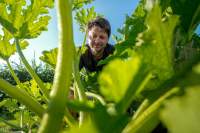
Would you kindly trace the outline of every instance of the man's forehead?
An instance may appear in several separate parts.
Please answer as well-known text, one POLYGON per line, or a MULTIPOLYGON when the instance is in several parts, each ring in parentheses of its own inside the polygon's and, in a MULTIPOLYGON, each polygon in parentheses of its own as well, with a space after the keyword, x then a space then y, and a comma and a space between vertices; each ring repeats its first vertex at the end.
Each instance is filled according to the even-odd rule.
POLYGON ((106 33, 105 29, 102 28, 98 26, 96 26, 92 27, 89 31, 89 33, 105 33, 106 35, 106 33))

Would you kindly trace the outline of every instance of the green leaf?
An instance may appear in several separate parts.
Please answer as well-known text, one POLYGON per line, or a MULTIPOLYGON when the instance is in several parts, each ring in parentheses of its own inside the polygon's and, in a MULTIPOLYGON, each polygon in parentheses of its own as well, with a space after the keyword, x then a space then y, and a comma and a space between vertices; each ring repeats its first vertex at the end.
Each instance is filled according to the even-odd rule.
POLYGON ((99 133, 96 127, 93 122, 89 119, 90 120, 85 121, 81 126, 81 127, 78 125, 76 125, 69 129, 71 130, 67 131, 70 133, 81 133, 79 132, 88 133, 90 132, 95 133, 99 133))
POLYGON ((5 100, 5 99, 0 102, 0 107, 4 106, 7 102, 9 100, 5 100))
POLYGON ((102 106, 99 102, 99 104, 96 104, 96 108, 95 109, 92 113, 91 116, 91 120, 92 118, 93 122, 98 130, 98 132, 109 133, 121 133, 121 132, 127 123, 128 121, 128 116, 125 114, 117 114, 114 106, 112 105, 114 104, 109 104, 105 107, 106 106, 102 106))
POLYGON ((144 23, 147 12, 145 11, 144 6, 145 1, 143 0, 141 0, 138 5, 134 12, 133 12, 131 16, 126 15, 126 19, 124 23, 122 28, 118 29, 118 31, 122 36, 122 38, 118 39, 118 36, 116 36, 116 40, 117 40, 115 47, 115 51, 112 55, 108 57, 104 60, 99 63, 101 64, 106 64, 110 61, 117 58, 125 59, 131 56, 130 52, 128 51, 133 51, 133 49, 136 43, 136 39, 138 34, 142 32, 146 29, 146 27, 144 23))
MULTIPOLYGON (((39 89, 36 82, 34 80, 30 80, 30 81, 25 82, 22 84, 24 89, 32 96, 35 98, 40 98, 39 97, 41 98, 41 93, 40 95, 39 89)), ((36 99, 38 100, 40 99, 36 99)))
POLYGON ((20 38, 28 38, 26 39, 34 38, 40 35, 42 31, 48 30, 47 29, 48 21, 49 21, 51 17, 49 16, 43 16, 41 17, 40 17, 38 21, 33 23, 25 23, 20 29, 19 39, 20 38))
MULTIPOLYGON (((30 96, 29 96, 27 92, 14 86, 13 86, 4 80, 0 78, 0 89, 12 97, 16 99, 20 102, 25 105, 34 112, 37 113, 38 116, 42 117, 42 116, 44 112, 44 108, 34 99, 30 96)), ((15 107, 13 110, 19 109, 15 107)), ((7 107, 10 104, 6 104, 7 107)))
POLYGON ((90 21, 98 16, 102 16, 99 14, 98 14, 94 11, 94 7, 93 7, 86 9, 82 9, 76 12, 75 19, 80 26, 80 31, 85 32, 86 32, 87 25, 89 21, 90 21))
POLYGON ((15 129, 14 130, 21 130, 21 131, 24 130, 24 129, 20 127, 16 124, 17 122, 13 123, 13 121, 10 120, 8 121, 8 120, 6 120, 5 119, 0 117, 0 122, 2 122, 10 127, 5 127, 5 126, 0 125, 2 130, 3 129, 3 132, 11 132, 11 130, 15 129), (4 127, 4 128, 3 128, 4 127), (11 128, 10 128, 11 127, 11 128))
POLYGON ((196 133, 200 132, 200 126, 199 128, 200 118, 200 112, 199 114, 200 106, 200 101, 199 103, 200 97, 200 86, 193 86, 195 87, 191 87, 187 90, 185 95, 171 99, 167 101, 164 108, 161 113, 161 118, 164 123, 167 127, 170 132, 173 133, 186 133, 191 132, 196 133))
POLYGON ((119 59, 112 61, 105 67, 100 75, 98 80, 100 85, 100 90, 107 100, 110 101, 118 102, 122 99, 126 92, 133 78, 137 78, 135 77, 134 77, 138 71, 140 67, 141 62, 139 57, 136 56, 132 58, 124 61, 119 59))
MULTIPOLYGON (((13 34, 18 30, 12 25, 12 23, 5 19, 0 16, 0 24, 13 34)), ((1 8, 1 7, 0 6, 0 8, 1 8)))
POLYGON ((40 58, 41 60, 49 64, 54 68, 56 67, 57 58, 58 48, 54 48, 54 49, 49 50, 51 51, 43 51, 42 54, 44 55, 40 56, 40 58))
POLYGON ((0 24, 3 26, 9 31, 13 34, 17 32, 17 30, 14 26, 7 9, 7 4, 11 4, 14 2, 12 1, 7 1, 4 0, 0 1, 0 10, 1 8, 0 17, 0 24))
POLYGON ((171 88, 171 89, 162 95, 160 95, 160 97, 152 104, 146 109, 142 112, 139 113, 141 114, 137 117, 131 120, 127 125, 123 132, 124 133, 147 133, 152 131, 159 123, 159 119, 158 114, 160 110, 161 106, 166 99, 175 94, 179 91, 179 88, 171 88))
POLYGON ((193 69, 194 72, 198 74, 200 74, 200 63, 196 65, 193 69))
POLYGON ((19 109, 17 104, 17 100, 13 99, 6 99, 7 103, 6 101, 6 104, 3 106, 7 108, 7 111, 8 109, 10 113, 14 113, 12 112, 20 110, 19 109))
POLYGON ((93 111, 90 114, 87 120, 85 121, 84 121, 82 125, 78 127, 78 125, 75 126, 70 129, 70 131, 71 133, 80 132, 86 132, 99 133, 103 132, 104 133, 120 133, 124 127, 127 122, 128 122, 128 118, 127 115, 117 115, 111 110, 114 110, 114 106, 110 105, 108 105, 108 107, 102 105, 97 103, 95 107, 96 108, 92 108, 93 111))
POLYGON ((131 16, 126 16, 126 19, 124 25, 122 29, 118 29, 118 32, 124 35, 124 41, 130 45, 135 45, 136 38, 138 33, 139 33, 145 30, 146 28, 145 24, 144 26, 144 21, 147 13, 146 12, 144 8, 144 0, 141 0, 136 9, 131 16))
POLYGON ((149 69, 152 70, 154 77, 153 81, 155 81, 148 85, 150 89, 155 88, 161 83, 165 80, 171 77, 174 73, 174 67, 173 69, 174 62, 173 41, 174 30, 176 26, 178 21, 178 17, 176 16, 171 16, 168 20, 164 21, 162 19, 161 11, 159 6, 157 5, 156 4, 148 14, 146 18, 146 24, 148 28, 146 31, 138 35, 138 40, 136 50, 138 54, 142 56, 142 60, 147 64, 149 69))
POLYGON ((91 91, 89 92, 99 93, 99 85, 97 81, 98 75, 98 73, 96 72, 88 72, 84 69, 81 69, 80 73, 81 79, 81 81, 85 89, 85 91, 91 91))
MULTIPOLYGON (((3 12, 4 13, 0 14, 0 15, 2 18, 3 19, 9 23, 11 23, 11 25, 9 26, 16 28, 18 30, 19 28, 23 23, 22 24, 23 20, 23 16, 21 14, 22 7, 26 4, 25 0, 18 0, 16 1, 12 0, 8 1, 4 0, 4 2, 0 3, 1 8, 2 6, 3 12)), ((9 32, 13 33, 12 31, 9 32)), ((8 28, 7 30, 9 30, 8 28)))
MULTIPOLYGON (((0 58, 4 59, 2 60, 7 60, 16 52, 16 48, 14 42, 12 43, 11 44, 12 40, 12 35, 5 29, 3 29, 3 31, 4 35, 2 36, 0 36, 0 58)), ((23 50, 24 49, 28 46, 28 42, 26 41, 20 41, 20 46, 23 50)))
POLYGON ((189 33, 190 35, 188 36, 192 37, 192 35, 194 32, 194 31, 200 22, 200 1, 198 0, 192 0, 194 1, 186 0, 175 0, 177 1, 171 0, 171 6, 174 14, 176 14, 180 16, 180 20, 181 20, 180 22, 185 32, 185 33, 189 33))
POLYGON ((172 0, 168 0, 166 1, 160 1, 160 5, 163 11, 163 16, 165 15, 164 19, 168 19, 171 15, 178 15, 180 19, 180 23, 177 26, 176 31, 175 29, 174 44, 175 57, 176 65, 175 63, 176 70, 178 70, 184 65, 194 56, 199 53, 198 49, 195 48, 198 47, 198 43, 196 39, 195 37, 194 39, 195 33, 195 31, 200 22, 200 1, 198 0, 191 1, 187 0, 175 0, 177 1, 172 0))
MULTIPOLYGON (((34 126, 31 124, 38 124, 39 122, 39 117, 34 115, 34 114, 25 108, 26 109, 21 109, 20 111, 16 112, 15 111, 14 118, 16 120, 15 123, 16 125, 20 125, 21 121, 23 124, 24 130, 28 129, 27 128, 26 126, 34 126), (22 118, 22 122, 21 120, 22 118)), ((19 108, 21 108, 20 106, 19 108)))
POLYGON ((37 0, 31 0, 31 2, 29 6, 25 0, 11 0, 7 1, 5 0, 1 2, 0 3, 0 7, 2 10, 0 13, 0 24, 5 27, 8 31, 14 35, 14 37, 21 38, 21 39, 30 38, 34 38, 41 34, 42 31, 47 30, 47 27, 50 16, 46 15, 48 13, 48 9, 53 7, 53 0, 41 0, 43 1, 37 0))
POLYGON ((73 0, 72 10, 75 11, 73 10, 77 10, 81 8, 85 5, 93 2, 95 0, 73 0))
POLYGON ((25 7, 26 1, 24 0, 19 0, 17 1, 12 1, 12 2, 10 6, 10 11, 12 12, 10 16, 11 21, 13 25, 16 29, 20 29, 18 28, 21 27, 23 23, 22 23, 24 18, 23 17, 21 14, 22 8, 24 5, 25 7))

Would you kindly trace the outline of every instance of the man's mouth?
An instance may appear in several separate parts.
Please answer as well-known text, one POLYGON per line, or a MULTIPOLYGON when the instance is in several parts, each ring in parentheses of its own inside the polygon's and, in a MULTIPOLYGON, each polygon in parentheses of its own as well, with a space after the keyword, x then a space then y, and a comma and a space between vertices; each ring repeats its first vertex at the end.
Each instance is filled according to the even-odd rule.
POLYGON ((96 44, 95 46, 94 44, 94 48, 101 48, 101 45, 100 44, 96 44))

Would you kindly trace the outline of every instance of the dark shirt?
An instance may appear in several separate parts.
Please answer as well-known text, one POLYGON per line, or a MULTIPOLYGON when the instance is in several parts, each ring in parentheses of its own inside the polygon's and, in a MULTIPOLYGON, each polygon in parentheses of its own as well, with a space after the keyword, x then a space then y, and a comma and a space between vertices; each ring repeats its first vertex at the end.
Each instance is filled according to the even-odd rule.
POLYGON ((99 60, 96 60, 92 54, 91 51, 90 47, 87 44, 87 48, 85 52, 81 55, 80 60, 79 68, 82 69, 80 68, 86 67, 84 68, 90 72, 93 72, 102 70, 102 69, 104 65, 97 65, 100 60, 104 59, 114 52, 114 46, 113 46, 109 44, 108 43, 104 50, 103 55, 99 60))

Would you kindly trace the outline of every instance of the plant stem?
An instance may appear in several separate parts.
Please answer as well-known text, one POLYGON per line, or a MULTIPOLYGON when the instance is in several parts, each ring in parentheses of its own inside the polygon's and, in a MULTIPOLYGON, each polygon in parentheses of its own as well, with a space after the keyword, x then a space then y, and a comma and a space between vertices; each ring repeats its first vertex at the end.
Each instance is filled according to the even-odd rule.
POLYGON ((79 57, 75 57, 74 64, 74 76, 76 83, 77 83, 75 88, 77 89, 78 94, 80 101, 84 101, 87 100, 86 97, 84 90, 84 88, 82 84, 80 79, 79 68, 79 62, 80 58, 79 57))
POLYGON ((64 118, 65 120, 69 125, 71 127, 77 123, 73 116, 71 115, 68 109, 68 107, 65 111, 65 115, 64 118))
POLYGON ((86 94, 87 96, 96 98, 101 104, 105 106, 106 104, 105 100, 99 95, 91 92, 86 92, 86 94))
MULTIPOLYGON (((140 115, 135 119, 130 122, 125 128, 123 131, 123 133, 127 133, 132 132, 130 133, 136 132, 139 130, 146 129, 150 127, 144 128, 149 125, 147 125, 147 124, 149 121, 152 127, 153 122, 149 120, 157 116, 158 110, 158 109, 164 100, 170 96, 170 95, 175 94, 177 93, 178 89, 173 87, 176 86, 180 79, 184 78, 189 72, 191 72, 193 66, 194 66, 198 63, 200 59, 200 55, 197 55, 189 61, 184 67, 177 72, 174 76, 167 80, 155 89, 156 91, 153 93, 158 93, 153 97, 157 99, 154 103, 150 106, 140 115), (161 96, 162 95, 164 96, 161 96), (158 97, 159 96, 161 97, 158 97), (145 125, 147 126, 144 126, 145 125)), ((154 126, 158 119, 156 122, 154 119, 154 126)), ((149 130, 148 131, 149 133, 149 130)))
MULTIPOLYGON (((25 110, 21 109, 20 114, 20 127, 23 128, 23 121, 24 117, 23 119, 24 115, 24 111, 25 110)), ((23 133, 23 131, 20 132, 23 133)))
MULTIPOLYGON (((85 90, 81 82, 80 74, 79 72, 79 68, 80 56, 82 52, 84 46, 85 46, 87 34, 87 30, 84 37, 84 39, 80 52, 79 52, 75 54, 74 55, 74 66, 73 68, 75 81, 76 83, 75 82, 76 87, 75 88, 78 94, 79 100, 82 101, 86 101, 87 99, 86 95, 84 91, 85 90)), ((85 113, 81 111, 80 110, 79 121, 79 125, 81 126, 83 124, 84 118, 86 115, 86 113, 85 113)))
POLYGON ((189 33, 188 32, 189 36, 189 39, 191 39, 193 34, 194 29, 199 25, 198 23, 200 22, 195 23, 197 24, 194 23, 198 16, 200 12, 200 6, 198 6, 198 7, 194 14, 192 18, 192 20, 189 27, 189 31, 188 29, 189 33))
POLYGON ((151 78, 151 73, 145 72, 144 69, 145 71, 145 67, 146 66, 142 65, 139 70, 135 77, 136 77, 138 78, 133 78, 133 79, 130 84, 127 90, 123 99, 117 104, 116 108, 119 113, 125 113, 128 108, 130 105, 135 96, 139 94, 145 87, 145 86, 151 78))
POLYGON ((72 21, 72 10, 71 12, 72 5, 72 1, 70 0, 59 0, 55 2, 57 2, 58 26, 60 40, 58 48, 58 53, 57 62, 54 81, 52 89, 50 96, 50 100, 49 105, 47 111, 44 115, 43 119, 42 120, 41 126, 39 130, 40 133, 58 133, 61 128, 63 118, 65 113, 67 98, 71 81, 72 75, 72 63, 74 55, 74 51, 75 49, 74 47, 72 21))
MULTIPOLYGON (((167 98, 172 95, 177 93, 180 90, 177 88, 173 88, 167 92, 162 96, 158 99, 150 106, 144 111, 143 112, 142 114, 135 119, 134 119, 127 125, 123 131, 123 133, 132 133, 144 131, 147 132, 145 131, 149 132, 151 127, 150 127, 146 124, 146 128, 144 125, 149 122, 153 117, 157 116, 158 110, 163 102, 167 98)), ((157 124, 158 120, 154 120, 153 123, 151 120, 151 126, 155 124, 157 124)))
MULTIPOLYGON (((77 73, 75 75, 75 90, 77 91, 78 95, 78 99, 81 101, 86 101, 87 100, 86 97, 83 86, 80 80, 79 70, 78 73, 77 70, 75 70, 76 72, 73 73, 77 73)), ((79 126, 81 126, 83 124, 84 118, 86 115, 86 114, 82 112, 84 111, 80 111, 79 114, 79 126)))
POLYGON ((12 97, 16 99, 20 102, 25 105, 29 108, 34 112, 40 116, 41 118, 44 112, 44 108, 35 100, 30 96, 29 96, 27 92, 21 89, 14 86, 13 86, 4 80, 2 79, 0 79, 0 89, 12 97))
POLYGON ((4 122, 6 124, 11 127, 16 128, 14 129, 21 130, 26 131, 26 130, 20 127, 19 126, 12 123, 8 121, 3 119, 3 118, 0 117, 0 121, 4 122))
POLYGON ((88 31, 86 29, 85 33, 83 43, 82 42, 81 50, 78 56, 80 57, 80 55, 83 51, 84 46, 85 48, 87 36, 88 35, 88 31))
POLYGON ((46 100, 47 103, 48 101, 48 96, 49 98, 48 92, 42 81, 35 72, 29 64, 25 57, 24 56, 20 47, 19 43, 19 39, 17 38, 15 38, 16 46, 17 51, 21 60, 25 66, 30 75, 34 78, 38 85, 44 95, 43 95, 45 100, 46 100))
POLYGON ((80 56, 82 52, 83 46, 84 48, 86 41, 87 33, 86 31, 84 38, 84 39, 80 52, 79 52, 75 54, 74 55, 74 70, 73 68, 74 73, 74 77, 76 82, 77 82, 77 87, 74 88, 77 88, 78 95, 81 102, 82 101, 87 100, 84 90, 85 90, 81 82, 80 74, 79 72, 79 68, 80 56))
POLYGON ((6 60, 6 62, 11 73, 11 74, 16 82, 20 87, 21 88, 23 88, 23 86, 22 86, 20 81, 16 75, 13 69, 12 68, 11 64, 10 64, 9 60, 6 60))
POLYGON ((145 99, 136 111, 133 116, 132 119, 133 120, 137 118, 149 105, 149 100, 147 99, 145 99))

